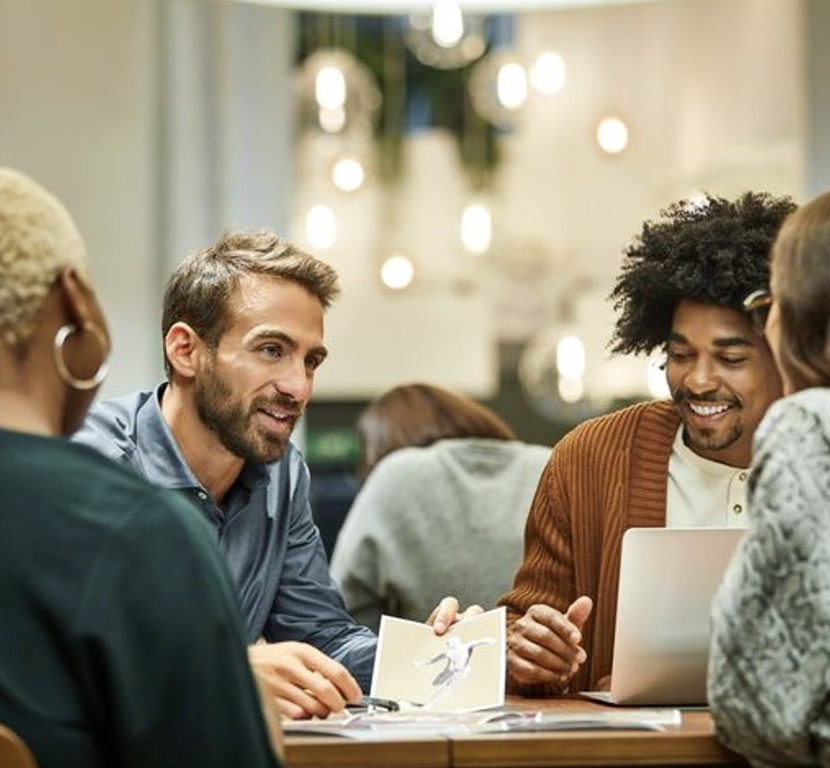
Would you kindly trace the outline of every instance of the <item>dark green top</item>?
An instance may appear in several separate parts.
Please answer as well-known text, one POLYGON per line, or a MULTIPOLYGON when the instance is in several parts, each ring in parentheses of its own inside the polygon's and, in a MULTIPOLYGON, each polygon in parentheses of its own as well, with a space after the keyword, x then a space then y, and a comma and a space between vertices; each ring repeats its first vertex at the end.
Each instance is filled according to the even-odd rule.
POLYGON ((0 430, 0 721, 14 729, 30 745, 41 767, 191 766, 275 766, 245 648, 244 631, 235 590, 209 528, 198 511, 182 498, 154 487, 91 449, 65 441, 0 430))

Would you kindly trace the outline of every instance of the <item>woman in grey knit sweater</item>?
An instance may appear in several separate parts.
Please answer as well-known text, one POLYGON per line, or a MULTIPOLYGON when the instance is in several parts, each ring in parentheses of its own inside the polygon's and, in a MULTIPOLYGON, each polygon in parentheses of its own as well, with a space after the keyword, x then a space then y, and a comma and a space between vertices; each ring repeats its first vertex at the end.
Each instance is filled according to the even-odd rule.
MULTIPOLYGON (((726 574, 713 605, 713 634, 709 673, 709 698, 718 736, 729 747, 745 755, 754 766, 830 765, 830 193, 826 193, 792 214, 784 224, 774 246, 772 258, 772 286, 766 332, 782 376, 786 396, 772 406, 756 432, 749 500, 752 513, 749 532, 726 574)), ((754 296, 752 305, 765 304, 763 296, 754 296)))
POLYGON ((518 441, 510 427, 491 410, 466 396, 430 384, 410 384, 392 388, 370 405, 358 421, 358 432, 362 455, 362 485, 339 534, 332 557, 331 573, 341 588, 347 607, 357 621, 377 630, 382 613, 421 621, 448 591, 466 605, 494 606, 497 598, 508 589, 522 553, 524 522, 539 478, 552 449, 518 441))

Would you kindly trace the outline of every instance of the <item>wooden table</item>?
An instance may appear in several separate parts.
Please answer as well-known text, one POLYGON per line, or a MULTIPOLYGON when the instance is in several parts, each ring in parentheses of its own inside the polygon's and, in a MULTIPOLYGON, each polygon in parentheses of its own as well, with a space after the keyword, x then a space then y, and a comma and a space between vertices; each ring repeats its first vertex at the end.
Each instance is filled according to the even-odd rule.
MULTIPOLYGON (((682 725, 667 727, 665 731, 561 731, 438 736, 376 742, 359 741, 329 736, 290 736, 286 738, 286 760, 289 768, 557 768, 588 766, 716 766, 747 766, 746 762, 720 745, 714 735, 711 717, 707 711, 684 711, 682 725)), ((508 706, 536 710, 573 713, 588 713, 608 710, 601 705, 575 698, 544 701, 534 700, 511 700, 508 706)))
POLYGON ((288 768, 451 768, 450 755, 450 740, 441 737, 417 739, 409 741, 367 742, 327 736, 290 736, 285 738, 285 762, 288 768))

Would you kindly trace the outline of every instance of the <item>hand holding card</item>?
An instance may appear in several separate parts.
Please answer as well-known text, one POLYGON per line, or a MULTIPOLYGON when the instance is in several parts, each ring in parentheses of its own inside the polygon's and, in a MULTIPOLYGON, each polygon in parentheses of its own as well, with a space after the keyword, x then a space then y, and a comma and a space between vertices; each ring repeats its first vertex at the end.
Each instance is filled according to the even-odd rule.
POLYGON ((505 609, 500 608, 473 616, 454 624, 443 636, 437 636, 426 624, 385 616, 381 619, 378 648, 373 677, 372 696, 386 698, 436 711, 458 712, 501 706, 504 702, 505 656, 505 609))

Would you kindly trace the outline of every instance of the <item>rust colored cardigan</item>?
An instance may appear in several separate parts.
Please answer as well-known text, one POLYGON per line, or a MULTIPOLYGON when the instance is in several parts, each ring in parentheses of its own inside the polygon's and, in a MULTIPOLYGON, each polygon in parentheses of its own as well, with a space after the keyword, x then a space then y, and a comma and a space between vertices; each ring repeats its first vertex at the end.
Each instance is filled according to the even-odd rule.
MULTIPOLYGON (((610 674, 615 625, 621 537, 628 527, 658 527, 665 526, 668 466, 673 441, 680 422, 671 402, 646 402, 585 422, 570 432, 556 446, 537 488, 526 525, 524 556, 511 591, 498 601, 507 608, 508 634, 514 622, 533 604, 546 603, 563 612, 577 596, 588 595, 595 604, 583 631, 583 645, 588 658, 571 682, 570 691, 595 689, 599 680, 610 674)), ((559 686, 545 685, 519 687, 508 677, 508 691, 529 696, 551 696, 561 693, 559 686)))

